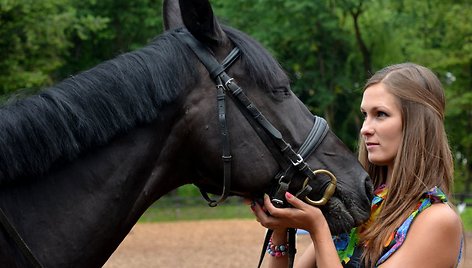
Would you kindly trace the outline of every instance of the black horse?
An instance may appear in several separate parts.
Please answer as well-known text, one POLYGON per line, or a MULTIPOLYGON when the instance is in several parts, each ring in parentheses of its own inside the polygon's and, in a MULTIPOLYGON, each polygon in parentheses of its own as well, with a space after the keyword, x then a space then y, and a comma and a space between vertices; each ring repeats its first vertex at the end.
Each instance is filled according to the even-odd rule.
MULTIPOLYGON (((10 103, 0 109, 0 207, 34 257, 45 267, 99 267, 104 264, 146 209, 163 195, 180 186, 193 183, 211 193, 222 194, 224 168, 221 158, 222 143, 216 105, 217 92, 208 72, 186 43, 178 38, 178 33, 189 32, 210 50, 219 62, 235 47, 240 48, 240 56, 227 70, 244 92, 294 149, 298 149, 312 128, 314 117, 289 88, 289 80, 276 61, 254 40, 237 30, 218 24, 207 1, 190 0, 165 3, 164 12, 166 31, 142 49, 124 54, 77 75, 73 76, 34 96, 10 103)), ((327 204, 322 207, 333 232, 345 231, 367 219, 370 208, 371 185, 367 175, 353 155, 334 134, 328 131, 315 150, 305 161, 312 169, 329 169, 337 178, 337 188, 327 204)), ((226 115, 232 159, 230 194, 254 199, 269 191, 280 166, 233 99, 227 103, 226 115)), ((29 267, 29 261, 4 224, 0 228, 0 267, 29 267)), ((296 180, 289 185, 289 191, 297 192, 304 182, 296 180)), ((314 200, 318 188, 308 195, 314 200)))

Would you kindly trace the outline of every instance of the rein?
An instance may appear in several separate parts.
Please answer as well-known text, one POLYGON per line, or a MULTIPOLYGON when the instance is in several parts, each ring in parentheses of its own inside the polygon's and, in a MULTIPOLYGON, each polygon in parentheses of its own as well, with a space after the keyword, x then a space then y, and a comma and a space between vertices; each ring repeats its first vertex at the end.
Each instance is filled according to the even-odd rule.
POLYGON ((43 267, 36 257, 34 255, 31 250, 13 225, 8 219, 6 215, 3 210, 3 209, 0 208, 0 222, 2 226, 6 232, 15 243, 18 247, 23 255, 31 265, 33 267, 37 268, 41 268, 43 267))
MULTIPOLYGON (((295 195, 311 205, 318 206, 324 205, 334 193, 336 188, 336 178, 331 172, 322 169, 313 171, 304 159, 316 149, 325 137, 329 129, 327 123, 323 118, 315 116, 313 127, 304 142, 296 153, 292 148, 291 145, 284 140, 280 131, 272 125, 230 76, 225 71, 237 60, 241 53, 237 45, 220 64, 215 58, 209 48, 197 40, 185 29, 181 28, 172 33, 175 37, 190 48, 205 67, 209 73, 211 78, 216 84, 219 127, 222 142, 223 180, 223 187, 222 192, 218 200, 211 199, 203 189, 199 187, 203 197, 208 201, 210 207, 214 207, 225 200, 230 193, 231 162, 232 158, 230 148, 226 117, 226 92, 230 96, 282 168, 286 168, 275 176, 276 183, 274 193, 271 198, 272 203, 277 207, 288 207, 284 195, 288 190, 293 177, 301 175, 306 178, 301 189, 295 195), (308 197, 313 188, 309 182, 316 184, 317 188, 323 190, 323 196, 318 200, 313 200, 308 197), (318 175, 324 175, 324 179, 317 179, 318 175)), ((296 229, 290 228, 288 232, 288 243, 289 267, 293 267, 296 249, 295 244, 296 229)), ((273 230, 268 229, 264 242, 258 267, 262 264, 265 251, 273 230)))

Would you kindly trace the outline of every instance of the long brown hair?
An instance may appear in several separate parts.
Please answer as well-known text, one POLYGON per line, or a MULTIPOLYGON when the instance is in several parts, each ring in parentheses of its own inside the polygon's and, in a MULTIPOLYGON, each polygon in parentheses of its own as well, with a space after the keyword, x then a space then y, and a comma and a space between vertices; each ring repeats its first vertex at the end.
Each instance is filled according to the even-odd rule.
MULTIPOLYGON (((445 94, 442 86, 436 75, 429 69, 413 63, 404 63, 386 67, 373 75, 366 83, 364 90, 373 85, 380 83, 384 85, 388 92, 397 97, 400 102, 402 117, 402 142, 397 152, 392 173, 388 183, 388 194, 378 218, 372 224, 361 236, 362 241, 366 242, 363 258, 366 264, 374 265, 381 254, 385 243, 389 237, 411 213, 423 193, 435 186, 440 187, 449 198, 451 193, 453 180, 453 160, 444 127, 445 94)), ((359 159, 370 175, 376 187, 386 183, 387 167, 374 165, 368 161, 364 140, 360 136, 359 145, 359 159)))

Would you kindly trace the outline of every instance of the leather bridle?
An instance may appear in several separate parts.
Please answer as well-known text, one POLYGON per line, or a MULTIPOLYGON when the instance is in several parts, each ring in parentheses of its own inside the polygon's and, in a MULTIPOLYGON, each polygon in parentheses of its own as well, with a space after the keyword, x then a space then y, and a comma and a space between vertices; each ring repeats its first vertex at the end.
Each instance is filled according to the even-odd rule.
MULTIPOLYGON (((315 116, 313 127, 297 153, 292 149, 291 145, 284 141, 282 135, 266 118, 250 100, 240 87, 236 83, 233 78, 229 77, 225 71, 237 60, 241 53, 238 47, 234 48, 228 55, 221 64, 214 58, 209 49, 197 40, 184 29, 178 29, 172 34, 178 39, 187 45, 191 49, 208 71, 212 79, 216 83, 219 125, 223 148, 222 157, 224 165, 224 179, 222 193, 218 200, 211 200, 206 192, 201 189, 202 194, 212 207, 224 201, 230 193, 231 158, 229 136, 226 119, 226 93, 229 93, 243 114, 275 158, 281 167, 287 167, 275 176, 276 186, 271 199, 274 205, 278 207, 288 206, 284 197, 285 193, 289 188, 290 183, 297 174, 302 174, 305 178, 302 189, 295 195, 312 205, 320 206, 325 204, 334 193, 336 186, 336 178, 331 172, 322 169, 313 171, 304 160, 308 156, 313 152, 322 141, 328 132, 328 127, 326 122, 323 118, 315 116), (318 200, 314 201, 307 196, 313 189, 309 183, 317 183, 319 189, 324 189, 323 196, 318 200), (324 174, 328 178, 315 180, 318 174, 324 174)), ((33 267, 43 267, 9 220, 3 210, 0 207, 0 223, 17 245, 24 256, 33 267)), ((288 235, 289 239, 289 266, 292 267, 295 254, 295 229, 289 229, 288 235)), ((263 246, 259 263, 260 267, 272 230, 268 230, 263 246)))
MULTIPOLYGON (((290 184, 293 178, 303 176, 305 179, 302 188, 296 193, 297 197, 302 199, 309 204, 316 206, 324 205, 334 193, 336 188, 336 177, 330 172, 324 169, 312 170, 305 160, 322 142, 329 130, 327 123, 323 118, 315 116, 313 126, 306 139, 297 152, 292 149, 291 145, 284 140, 280 131, 272 125, 230 76, 225 71, 236 61, 241 54, 240 50, 236 45, 221 64, 217 61, 210 49, 196 39, 185 28, 175 30, 172 34, 179 40, 190 48, 205 67, 216 85, 219 127, 222 144, 223 174, 223 187, 221 195, 217 200, 210 199, 206 191, 199 187, 203 197, 209 202, 209 206, 213 207, 224 201, 230 193, 231 179, 231 162, 232 158, 230 147, 226 116, 226 92, 228 94, 265 144, 283 170, 277 174, 274 179, 275 185, 272 191, 271 200, 275 207, 287 207, 288 205, 285 201, 285 194, 289 189, 290 184), (324 192, 320 200, 313 200, 308 197, 313 188, 313 183, 324 192)), ((295 254, 295 229, 289 229, 289 266, 292 267, 295 254)), ((272 230, 268 230, 261 254, 259 265, 260 267, 272 230)))

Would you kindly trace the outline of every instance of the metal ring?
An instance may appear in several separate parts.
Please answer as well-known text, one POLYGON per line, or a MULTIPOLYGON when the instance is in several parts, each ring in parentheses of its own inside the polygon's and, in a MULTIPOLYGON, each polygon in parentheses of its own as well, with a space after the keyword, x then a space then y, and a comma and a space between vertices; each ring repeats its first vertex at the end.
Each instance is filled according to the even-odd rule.
MULTIPOLYGON (((327 187, 322 198, 316 201, 312 200, 307 196, 305 197, 305 201, 309 204, 315 206, 320 206, 325 205, 332 196, 334 193, 336 188, 337 180, 333 173, 327 170, 321 169, 313 171, 313 173, 316 177, 317 174, 324 174, 330 177, 330 183, 327 187)), ((305 179, 303 186, 303 188, 305 188, 310 180, 309 176, 308 178, 305 179)))

